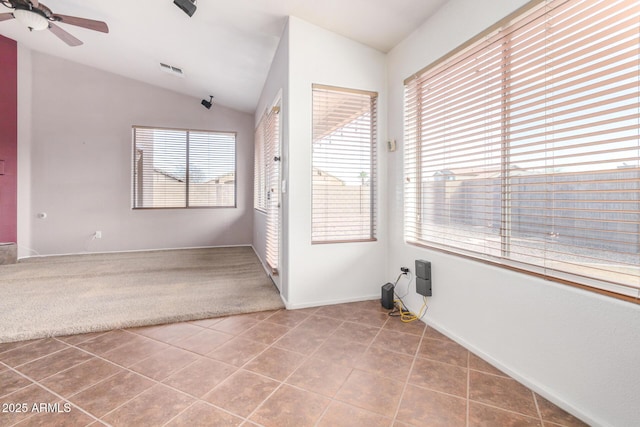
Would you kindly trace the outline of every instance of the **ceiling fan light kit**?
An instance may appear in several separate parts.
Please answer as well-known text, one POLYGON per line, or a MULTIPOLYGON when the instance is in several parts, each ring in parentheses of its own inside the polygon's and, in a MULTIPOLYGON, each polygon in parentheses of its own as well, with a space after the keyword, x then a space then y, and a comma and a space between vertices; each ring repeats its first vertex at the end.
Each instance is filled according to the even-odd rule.
POLYGON ((109 32, 107 24, 103 22, 79 17, 58 14, 54 14, 48 7, 36 0, 0 0, 0 4, 14 11, 6 13, 0 13, 0 22, 15 19, 22 24, 26 26, 31 30, 39 31, 48 29, 58 38, 70 46, 80 46, 82 42, 62 28, 56 25, 56 23, 67 24, 105 33, 109 32))
POLYGON ((47 29, 49 26, 49 22, 42 12, 36 9, 32 10, 22 9, 17 9, 12 13, 16 20, 20 22, 31 30, 41 31, 47 29))

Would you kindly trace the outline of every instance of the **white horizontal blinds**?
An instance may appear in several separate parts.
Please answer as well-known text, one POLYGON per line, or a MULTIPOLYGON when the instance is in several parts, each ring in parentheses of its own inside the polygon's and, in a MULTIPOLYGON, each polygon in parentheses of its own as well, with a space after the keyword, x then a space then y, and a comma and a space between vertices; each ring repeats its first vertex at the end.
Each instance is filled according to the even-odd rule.
POLYGON ((279 187, 280 175, 280 128, 279 107, 274 107, 265 118, 265 147, 266 195, 266 209, 267 213, 266 224, 266 260, 273 273, 277 273, 279 266, 279 233, 280 191, 279 187))
POLYGON ((498 177, 498 197, 499 189, 501 139, 500 135, 501 123, 500 96, 502 89, 502 43, 485 44, 486 50, 473 45, 463 57, 454 57, 440 67, 435 68, 406 85, 405 161, 406 167, 405 191, 408 196, 405 202, 405 230, 408 241, 426 241, 431 244, 450 245, 483 253, 486 241, 497 235, 500 216, 499 203, 495 219, 491 195, 496 183, 487 178, 498 177), (476 223, 463 227, 457 226, 473 212, 476 223), (492 114, 498 118, 491 121, 492 114))
POLYGON ((265 118, 264 115, 255 131, 254 144, 254 208, 258 210, 266 211, 265 182, 265 161, 264 148, 265 144, 264 137, 264 122, 265 118))
POLYGON ((376 238, 376 204, 375 200, 376 168, 376 112, 377 94, 313 85, 313 131, 312 156, 313 160, 312 219, 312 243, 342 242, 372 240, 376 238))
POLYGON ((234 133, 188 131, 189 140, 188 149, 189 163, 188 174, 188 207, 231 207, 235 206, 235 197, 236 179, 235 174, 236 158, 235 145, 236 141, 234 133))
POLYGON ((640 288, 640 50, 640 4, 636 1, 546 1, 497 31, 472 44, 467 50, 428 70, 406 84, 406 191, 409 204, 406 219, 406 240, 479 256, 556 278, 565 279, 636 297, 640 288))
POLYGON ((134 204, 134 208, 161 208, 184 207, 186 203, 186 190, 187 186, 186 175, 186 159, 187 135, 184 131, 135 127, 134 132, 134 204))
POLYGON ((174 208, 197 207, 226 207, 235 205, 235 133, 208 132, 140 127, 134 127, 133 208, 174 208))

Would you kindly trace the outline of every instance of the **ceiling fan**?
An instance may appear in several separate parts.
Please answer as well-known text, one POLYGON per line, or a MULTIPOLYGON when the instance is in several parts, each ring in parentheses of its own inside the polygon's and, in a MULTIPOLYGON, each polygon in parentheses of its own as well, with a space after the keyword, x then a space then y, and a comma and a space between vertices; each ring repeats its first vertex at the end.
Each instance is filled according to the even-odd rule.
POLYGON ((30 30, 34 30, 38 31, 48 29, 57 37, 70 46, 78 46, 84 43, 57 25, 55 23, 61 23, 78 26, 88 29, 105 33, 109 32, 108 26, 105 22, 65 15, 55 14, 48 7, 36 0, 0 0, 0 4, 6 7, 14 10, 8 13, 0 13, 0 21, 15 19, 27 26, 30 30))

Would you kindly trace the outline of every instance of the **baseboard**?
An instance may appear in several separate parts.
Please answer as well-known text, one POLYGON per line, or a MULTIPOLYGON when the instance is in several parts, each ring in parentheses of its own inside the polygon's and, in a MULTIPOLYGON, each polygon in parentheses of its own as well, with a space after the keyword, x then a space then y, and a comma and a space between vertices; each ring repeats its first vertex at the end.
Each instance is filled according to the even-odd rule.
POLYGON ((228 248, 235 247, 252 247, 252 244, 240 244, 236 245, 205 246, 186 247, 166 248, 151 248, 143 249, 121 250, 116 251, 84 252, 72 253, 36 255, 18 258, 20 259, 39 258, 43 258, 67 256, 71 256, 99 254, 116 254, 135 253, 157 251, 171 251, 180 250, 203 249, 228 248))
POLYGON ((499 361, 450 331, 439 324, 435 322, 423 320, 426 324, 464 347, 482 359, 500 370, 562 409, 580 419, 589 425, 596 426, 601 424, 592 419, 570 404, 554 395, 552 391, 538 383, 504 365, 499 361))
POLYGON ((314 302, 300 303, 292 304, 288 302, 283 300, 285 302, 286 308, 291 310, 323 306, 341 304, 355 302, 368 301, 378 299, 380 299, 380 293, 375 295, 358 297, 339 299, 318 301, 314 302))
POLYGON ((250 245, 254 252, 256 256, 260 261, 260 262, 263 267, 268 276, 270 273, 269 269, 265 261, 260 256, 255 247, 254 248, 253 244, 250 245))

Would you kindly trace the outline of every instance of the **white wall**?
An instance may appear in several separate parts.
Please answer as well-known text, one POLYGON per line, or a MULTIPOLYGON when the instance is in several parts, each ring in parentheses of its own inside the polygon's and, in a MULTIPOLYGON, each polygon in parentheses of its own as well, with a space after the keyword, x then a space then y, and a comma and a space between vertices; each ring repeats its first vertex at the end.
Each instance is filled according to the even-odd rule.
POLYGON ((383 183, 386 166, 385 148, 386 125, 386 74, 385 55, 375 50, 291 16, 289 22, 289 82, 288 105, 288 194, 285 198, 288 215, 284 221, 288 242, 288 307, 294 308, 378 297, 384 280, 387 248, 386 205, 386 188, 379 185, 378 242, 311 245, 311 187, 312 83, 374 91, 379 92, 379 150, 378 154, 379 170, 378 184, 383 183))
MULTIPOLYGON (((256 128, 263 115, 280 98, 280 114, 281 126, 280 130, 281 142, 281 179, 287 180, 289 159, 288 153, 289 135, 289 105, 288 101, 289 91, 289 26, 287 22, 284 29, 257 106, 254 118, 254 123, 256 128)), ((288 282, 288 258, 289 248, 283 224, 280 231, 280 258, 279 275, 271 277, 281 291, 282 298, 286 301, 289 295, 288 282)), ((264 212, 254 210, 254 226, 253 245, 262 262, 266 267, 266 216, 264 212)), ((281 206, 281 220, 284 225, 288 222, 288 208, 289 204, 288 193, 280 194, 281 206)))
MULTIPOLYGON (((429 323, 551 400, 593 425, 622 426, 640 425, 639 399, 640 387, 640 306, 464 259, 410 246, 403 242, 402 157, 402 142, 403 80, 524 4, 525 0, 450 0, 417 31, 389 53, 389 137, 398 139, 399 150, 390 161, 388 190, 391 195, 389 263, 388 277, 395 275, 401 266, 414 267, 414 260, 423 258, 432 261, 433 292, 426 318, 429 323)), ((412 282, 408 304, 414 311, 420 307, 421 301, 412 282)))
POLYGON ((17 234, 18 258, 24 258, 35 254, 32 250, 32 237, 31 230, 33 217, 31 213, 31 152, 32 130, 32 66, 31 51, 18 43, 17 69, 18 73, 18 152, 18 169, 17 234))
MULTIPOLYGON (((199 100, 102 71, 36 52, 32 52, 32 76, 31 205, 30 212, 25 212, 26 206, 20 206, 22 215, 29 215, 32 223, 32 248, 41 254, 50 254, 249 244, 252 240, 253 134, 253 116, 216 105, 210 110, 203 109, 199 100), (185 128, 237 132, 237 208, 131 210, 131 125, 185 128), (95 230, 102 230, 103 239, 90 240, 95 230), (47 212, 47 219, 34 219, 37 212, 47 212)), ((28 102, 29 93, 19 93, 20 103, 28 102)), ((21 200, 25 200, 27 188, 21 188, 21 200)), ((18 221, 28 221, 23 217, 18 221)))

